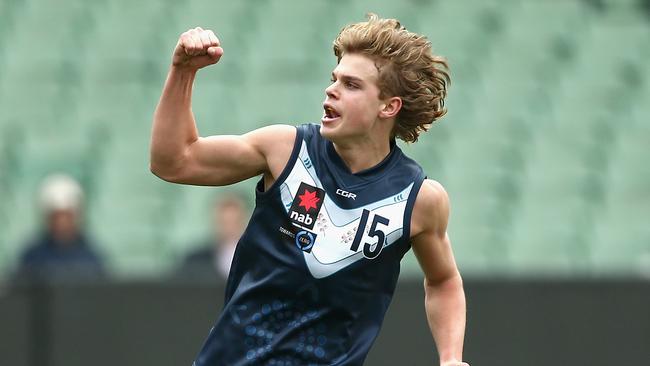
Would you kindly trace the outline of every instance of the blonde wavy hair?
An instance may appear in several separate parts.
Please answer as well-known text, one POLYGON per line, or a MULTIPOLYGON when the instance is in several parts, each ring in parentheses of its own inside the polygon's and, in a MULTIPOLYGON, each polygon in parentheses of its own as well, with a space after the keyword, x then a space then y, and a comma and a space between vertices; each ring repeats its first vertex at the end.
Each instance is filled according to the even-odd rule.
POLYGON ((340 32, 333 44, 334 53, 339 63, 344 54, 359 54, 369 57, 374 61, 379 73, 378 84, 381 99, 396 96, 402 99, 402 108, 398 113, 392 135, 408 142, 415 142, 421 132, 427 131, 433 122, 445 115, 447 111, 444 105, 444 100, 447 94, 447 87, 450 83, 449 67, 445 58, 433 54, 430 42, 424 36, 408 31, 395 19, 381 19, 376 14, 368 13, 368 21, 345 26, 340 32))

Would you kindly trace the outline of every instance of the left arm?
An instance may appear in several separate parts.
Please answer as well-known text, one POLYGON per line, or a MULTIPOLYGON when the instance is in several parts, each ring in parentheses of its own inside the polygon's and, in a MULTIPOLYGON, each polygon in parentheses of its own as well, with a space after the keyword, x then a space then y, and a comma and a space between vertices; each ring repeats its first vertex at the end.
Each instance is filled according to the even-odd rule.
POLYGON ((470 366, 462 361, 462 357, 466 316, 466 306, 462 280, 454 259, 449 239, 446 233, 449 213, 449 202, 447 194, 440 184, 431 180, 425 180, 416 199, 412 220, 412 247, 424 273, 425 307, 428 323, 434 339, 440 358, 440 365, 449 366, 470 366))

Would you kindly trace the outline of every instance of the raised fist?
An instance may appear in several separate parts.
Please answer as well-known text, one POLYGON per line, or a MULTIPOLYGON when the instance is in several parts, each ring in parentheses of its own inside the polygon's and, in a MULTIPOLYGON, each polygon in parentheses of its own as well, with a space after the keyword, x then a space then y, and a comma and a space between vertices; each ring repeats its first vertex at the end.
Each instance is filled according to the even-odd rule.
POLYGON ((223 54, 223 48, 221 48, 219 40, 211 30, 205 30, 199 27, 196 27, 185 32, 181 35, 176 46, 173 54, 172 63, 174 67, 192 70, 197 70, 206 66, 217 63, 223 54))

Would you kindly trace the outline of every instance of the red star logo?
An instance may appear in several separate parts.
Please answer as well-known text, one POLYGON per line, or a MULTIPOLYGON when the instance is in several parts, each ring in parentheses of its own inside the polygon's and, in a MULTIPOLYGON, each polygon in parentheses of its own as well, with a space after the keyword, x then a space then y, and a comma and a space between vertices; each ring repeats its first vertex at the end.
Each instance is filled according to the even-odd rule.
POLYGON ((317 208, 317 204, 320 199, 316 196, 317 191, 311 192, 309 190, 305 189, 305 191, 303 194, 298 196, 299 197, 301 201, 300 200, 299 206, 305 207, 305 211, 309 211, 312 208, 317 208))

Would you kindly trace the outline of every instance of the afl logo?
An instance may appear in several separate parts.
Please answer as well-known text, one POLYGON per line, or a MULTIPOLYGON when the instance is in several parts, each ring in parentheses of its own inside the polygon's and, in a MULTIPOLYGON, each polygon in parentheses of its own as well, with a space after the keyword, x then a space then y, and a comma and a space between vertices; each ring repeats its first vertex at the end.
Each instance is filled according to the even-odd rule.
POLYGON ((298 248, 306 252, 310 252, 315 242, 316 234, 303 230, 297 233, 295 237, 295 243, 298 248))

